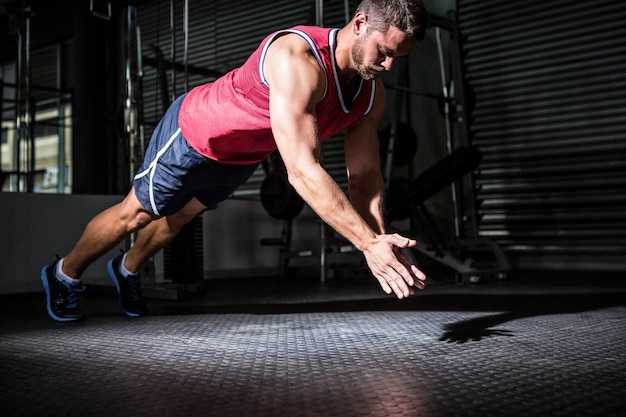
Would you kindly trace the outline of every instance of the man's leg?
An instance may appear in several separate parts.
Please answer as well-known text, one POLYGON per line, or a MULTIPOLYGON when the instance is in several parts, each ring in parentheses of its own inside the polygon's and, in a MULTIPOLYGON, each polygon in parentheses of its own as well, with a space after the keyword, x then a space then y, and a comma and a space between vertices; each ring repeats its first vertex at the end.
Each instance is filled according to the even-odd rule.
POLYGON ((147 309, 141 294, 141 285, 139 269, 146 261, 160 250, 178 234, 184 225, 191 221, 207 207, 194 198, 177 213, 155 220, 139 231, 135 243, 125 254, 117 256, 109 261, 107 266, 108 272, 118 291, 120 307, 127 316, 141 316, 147 314, 147 309))
POLYGON ((148 224, 155 217, 145 211, 135 196, 134 188, 122 202, 100 213, 89 222, 77 244, 65 258, 43 268, 41 272, 41 280, 45 290, 47 299, 47 309, 50 316, 56 321, 72 321, 81 319, 83 316, 78 307, 78 296, 85 288, 80 278, 87 267, 99 257, 111 249, 130 233, 148 224))
POLYGON ((86 227, 81 237, 70 253, 65 256, 62 269, 64 273, 75 279, 80 279, 86 268, 98 258, 113 248, 132 232, 144 227, 156 217, 147 212, 136 198, 133 188, 123 201, 102 212, 91 220, 86 227))
POLYGON ((174 214, 160 218, 152 222, 138 233, 136 241, 126 254, 124 266, 128 271, 136 272, 146 261, 160 250, 173 239, 180 231, 184 225, 188 223, 207 208, 194 197, 190 202, 185 205, 181 210, 174 214))

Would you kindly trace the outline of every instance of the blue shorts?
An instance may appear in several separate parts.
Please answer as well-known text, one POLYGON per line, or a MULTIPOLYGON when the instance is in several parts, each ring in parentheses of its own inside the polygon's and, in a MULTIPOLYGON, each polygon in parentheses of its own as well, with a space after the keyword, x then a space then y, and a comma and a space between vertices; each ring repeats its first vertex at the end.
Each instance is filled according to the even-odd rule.
POLYGON ((145 209, 158 216, 166 216, 179 212, 194 196, 207 207, 214 206, 229 197, 235 189, 248 180, 259 164, 241 166, 223 165, 202 155, 190 146, 182 134, 178 122, 178 115, 184 94, 172 104, 154 130, 142 163, 133 181, 136 196, 145 209))

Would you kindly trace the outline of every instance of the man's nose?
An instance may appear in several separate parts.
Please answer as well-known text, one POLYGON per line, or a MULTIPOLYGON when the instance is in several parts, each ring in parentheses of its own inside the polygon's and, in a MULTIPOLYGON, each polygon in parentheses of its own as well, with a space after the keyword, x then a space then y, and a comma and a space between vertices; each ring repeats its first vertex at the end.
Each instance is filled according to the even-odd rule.
POLYGON ((395 61, 394 57, 387 56, 382 63, 383 69, 384 67, 386 71, 392 70, 391 69, 395 61))

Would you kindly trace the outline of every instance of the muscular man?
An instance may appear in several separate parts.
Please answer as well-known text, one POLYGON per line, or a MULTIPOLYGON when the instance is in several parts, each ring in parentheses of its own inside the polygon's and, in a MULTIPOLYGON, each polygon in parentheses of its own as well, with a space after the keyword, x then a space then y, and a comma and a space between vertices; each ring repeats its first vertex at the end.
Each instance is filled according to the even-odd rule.
POLYGON ((139 271, 142 264, 174 238, 183 226, 207 208, 222 201, 251 176, 260 162, 277 148, 285 164, 289 181, 304 200, 321 218, 362 252, 372 273, 386 293, 402 298, 409 296, 415 287, 424 288, 425 275, 402 255, 400 249, 414 246, 416 241, 394 234, 386 234, 382 211, 384 183, 380 170, 377 130, 385 106, 385 91, 377 75, 388 70, 398 58, 408 55, 415 42, 423 38, 427 21, 426 13, 421 0, 363 0, 350 23, 340 29, 300 26, 269 35, 244 64, 214 82, 193 89, 176 100, 168 110, 153 133, 143 164, 135 177, 132 188, 122 202, 102 212, 90 221, 76 245, 65 257, 42 269, 41 278, 47 297, 47 311, 56 321, 72 321, 82 318, 77 295, 85 289, 79 277, 88 266, 134 231, 139 231, 134 245, 124 254, 109 261, 107 270, 118 290, 122 311, 131 317, 146 314, 145 303, 141 297, 139 271), (345 162, 349 181, 348 198, 320 164, 320 142, 345 129, 345 162))

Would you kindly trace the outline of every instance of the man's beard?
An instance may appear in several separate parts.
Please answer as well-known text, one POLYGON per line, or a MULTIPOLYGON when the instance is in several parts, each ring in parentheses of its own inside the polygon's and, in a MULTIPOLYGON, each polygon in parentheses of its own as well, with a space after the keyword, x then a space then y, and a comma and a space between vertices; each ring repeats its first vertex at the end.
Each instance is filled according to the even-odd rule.
POLYGON ((376 78, 377 74, 372 67, 368 67, 363 64, 364 60, 363 44, 364 40, 362 39, 357 39, 353 47, 352 52, 352 58, 355 64, 357 72, 361 78, 367 81, 372 80, 376 78))

